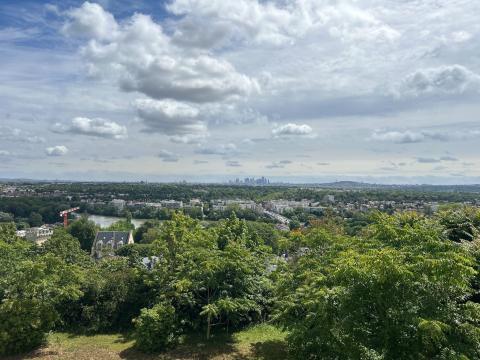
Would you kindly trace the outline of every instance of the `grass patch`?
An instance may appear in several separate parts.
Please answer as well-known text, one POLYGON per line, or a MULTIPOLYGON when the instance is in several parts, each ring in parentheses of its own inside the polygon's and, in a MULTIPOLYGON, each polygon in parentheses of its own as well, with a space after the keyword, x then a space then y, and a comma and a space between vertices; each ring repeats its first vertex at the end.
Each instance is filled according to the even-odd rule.
POLYGON ((90 347, 103 349, 118 352, 120 352, 132 347, 134 344, 134 340, 129 339, 128 336, 120 334, 109 334, 85 335, 80 335, 65 333, 53 333, 48 338, 49 345, 55 346, 59 346, 68 351, 73 351, 84 348, 90 347))
POLYGON ((285 333, 272 325, 260 324, 229 334, 223 331, 214 332, 211 339, 207 341, 203 332, 185 335, 177 348, 160 354, 144 354, 135 349, 134 342, 128 335, 120 334, 79 335, 66 333, 53 333, 49 335, 47 346, 32 353, 10 358, 11 360, 24 359, 63 360, 103 359, 112 360, 124 359, 129 360, 171 360, 175 359, 242 360, 256 359, 271 360, 280 360, 286 358, 285 333))

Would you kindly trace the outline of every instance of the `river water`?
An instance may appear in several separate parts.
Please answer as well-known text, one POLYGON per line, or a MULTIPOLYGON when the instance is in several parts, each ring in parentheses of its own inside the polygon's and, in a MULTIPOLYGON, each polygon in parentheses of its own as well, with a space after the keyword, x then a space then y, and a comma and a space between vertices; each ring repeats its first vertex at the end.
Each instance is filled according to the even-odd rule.
MULTIPOLYGON (((120 220, 125 220, 125 218, 117 217, 113 216, 93 215, 88 215, 88 219, 94 222, 98 225, 103 228, 105 228, 116 222, 120 220)), ((132 219, 132 222, 136 229, 137 228, 147 221, 149 219, 132 219)))

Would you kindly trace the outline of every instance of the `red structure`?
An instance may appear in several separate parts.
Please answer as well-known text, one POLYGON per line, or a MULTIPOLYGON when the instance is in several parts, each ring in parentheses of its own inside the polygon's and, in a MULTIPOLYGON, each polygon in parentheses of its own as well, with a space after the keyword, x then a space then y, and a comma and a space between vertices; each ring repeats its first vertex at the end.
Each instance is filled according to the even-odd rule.
POLYGON ((68 225, 68 214, 75 211, 81 209, 78 207, 74 207, 76 208, 72 208, 62 211, 59 213, 60 217, 63 217, 63 221, 64 227, 65 229, 68 225))

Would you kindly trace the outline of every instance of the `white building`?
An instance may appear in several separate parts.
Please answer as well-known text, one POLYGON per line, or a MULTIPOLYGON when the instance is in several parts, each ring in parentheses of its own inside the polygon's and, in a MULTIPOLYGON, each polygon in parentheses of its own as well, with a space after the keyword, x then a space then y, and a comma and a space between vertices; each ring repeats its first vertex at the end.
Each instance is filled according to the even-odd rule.
POLYGON ((46 226, 44 225, 40 227, 33 227, 25 230, 25 238, 30 241, 34 242, 38 245, 42 244, 50 238, 53 234, 53 230, 46 226))
POLYGON ((126 201, 122 199, 114 199, 110 202, 117 210, 122 211, 125 207, 126 201))

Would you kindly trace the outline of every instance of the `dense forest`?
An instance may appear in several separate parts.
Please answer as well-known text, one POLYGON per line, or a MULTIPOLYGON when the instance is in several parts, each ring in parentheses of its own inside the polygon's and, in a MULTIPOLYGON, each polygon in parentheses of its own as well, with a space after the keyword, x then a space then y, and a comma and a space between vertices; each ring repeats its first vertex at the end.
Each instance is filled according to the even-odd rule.
MULTIPOLYGON (((244 221, 233 216, 208 227, 179 212, 163 223, 151 221, 135 231, 136 243, 117 250, 116 256, 93 261, 88 252, 96 227, 84 217, 66 229, 58 228, 50 239, 40 246, 16 237, 14 223, 0 222, 0 355, 26 352, 44 344, 48 332, 55 331, 90 334, 123 331, 131 333, 139 351, 157 353, 176 347, 187 334, 201 334, 207 342, 214 334, 231 332, 253 324, 268 323, 285 331, 289 357, 302 359, 480 359, 480 284, 478 272, 480 256, 480 212, 472 208, 453 208, 428 217, 412 213, 395 214, 373 213, 354 236, 348 234, 343 219, 331 217, 295 231, 280 233, 270 224, 244 221), (156 265, 150 270, 141 261, 145 258, 156 259, 156 265)), ((131 229, 128 219, 112 226, 116 230, 131 229)))

